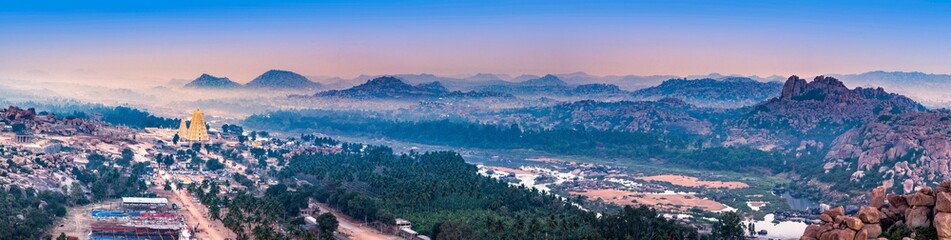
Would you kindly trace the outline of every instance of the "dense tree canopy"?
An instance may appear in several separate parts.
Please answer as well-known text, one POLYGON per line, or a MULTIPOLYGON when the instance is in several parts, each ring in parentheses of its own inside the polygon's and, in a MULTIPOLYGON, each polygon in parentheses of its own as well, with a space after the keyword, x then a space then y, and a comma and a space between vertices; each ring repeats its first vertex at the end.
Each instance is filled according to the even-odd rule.
POLYGON ((357 219, 386 222, 394 215, 412 221, 415 229, 421 233, 432 235, 439 231, 448 236, 459 236, 460 232, 477 239, 624 239, 629 237, 648 236, 655 239, 682 239, 696 238, 696 231, 664 219, 655 212, 646 209, 625 212, 618 216, 611 215, 598 219, 593 212, 584 211, 555 196, 522 187, 514 187, 505 182, 479 175, 475 166, 465 163, 461 156, 453 152, 433 152, 405 155, 394 155, 391 149, 381 146, 368 146, 359 150, 333 154, 296 155, 279 174, 283 178, 303 178, 314 184, 306 191, 312 191, 314 199, 328 204, 357 219), (638 228, 610 227, 621 223, 606 219, 623 219, 625 224, 653 227, 648 229, 638 228))

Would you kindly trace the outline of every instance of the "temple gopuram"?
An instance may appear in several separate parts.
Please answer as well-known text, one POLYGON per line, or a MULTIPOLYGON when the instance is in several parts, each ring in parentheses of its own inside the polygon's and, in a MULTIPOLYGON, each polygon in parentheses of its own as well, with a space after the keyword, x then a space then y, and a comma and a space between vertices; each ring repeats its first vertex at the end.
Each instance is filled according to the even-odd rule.
POLYGON ((204 119, 203 115, 200 109, 196 109, 194 112, 190 122, 190 124, 183 119, 181 121, 179 129, 178 135, 182 140, 196 142, 206 141, 210 140, 204 119))

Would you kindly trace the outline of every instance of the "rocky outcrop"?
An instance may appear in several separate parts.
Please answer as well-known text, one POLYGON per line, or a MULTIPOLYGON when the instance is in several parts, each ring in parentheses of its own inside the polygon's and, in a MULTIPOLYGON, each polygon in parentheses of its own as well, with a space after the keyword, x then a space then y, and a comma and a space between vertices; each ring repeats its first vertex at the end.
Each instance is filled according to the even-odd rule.
POLYGON ((903 183, 907 181, 910 185, 942 179, 951 178, 951 113, 944 111, 934 111, 932 112, 910 113, 891 115, 884 115, 876 120, 862 124, 855 128, 847 131, 834 140, 825 158, 834 166, 856 166, 852 171, 860 171, 864 174, 887 177, 881 180, 897 183, 903 183))
POLYGON ((34 108, 23 109, 18 107, 13 106, 9 106, 3 113, 4 119, 15 122, 20 121, 29 120, 33 120, 37 114, 34 108))
POLYGON ((812 82, 808 82, 796 76, 791 76, 783 86, 780 97, 769 100, 754 107, 745 122, 747 127, 788 127, 793 130, 802 133, 807 133, 817 128, 826 131, 843 131, 857 124, 871 120, 884 113, 895 114, 926 111, 924 107, 911 99, 897 94, 889 93, 880 88, 873 89, 867 88, 848 89, 842 82, 834 78, 821 76, 815 78, 812 82))
MULTIPOLYGON (((822 223, 808 226, 803 233, 800 240, 845 239, 861 240, 868 239, 878 239, 884 231, 892 228, 901 227, 912 229, 932 226, 936 228, 939 240, 951 240, 951 180, 943 182, 935 189, 925 186, 910 194, 901 195, 897 194, 887 194, 888 203, 880 206, 864 206, 853 216, 846 216, 842 207, 831 209, 818 216, 822 223)), ((876 205, 884 193, 885 187, 879 187, 872 191, 870 198, 872 200, 871 205, 876 205)))
POLYGON ((805 80, 798 77, 794 75, 787 79, 787 80, 783 86, 781 94, 781 98, 784 100, 791 100, 793 96, 798 96, 802 94, 807 84, 805 80))

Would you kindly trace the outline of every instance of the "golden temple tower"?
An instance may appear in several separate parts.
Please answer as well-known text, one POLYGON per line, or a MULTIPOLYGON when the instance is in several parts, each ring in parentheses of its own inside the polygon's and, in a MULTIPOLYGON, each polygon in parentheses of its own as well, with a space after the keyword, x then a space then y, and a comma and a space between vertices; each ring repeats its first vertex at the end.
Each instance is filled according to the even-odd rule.
POLYGON ((196 109, 191 119, 191 120, 186 137, 187 141, 205 141, 209 140, 209 136, 207 132, 206 125, 202 114, 200 109, 196 109))
POLYGON ((185 118, 181 119, 180 126, 177 134, 179 135, 180 140, 186 140, 187 136, 188 130, 187 124, 185 118))

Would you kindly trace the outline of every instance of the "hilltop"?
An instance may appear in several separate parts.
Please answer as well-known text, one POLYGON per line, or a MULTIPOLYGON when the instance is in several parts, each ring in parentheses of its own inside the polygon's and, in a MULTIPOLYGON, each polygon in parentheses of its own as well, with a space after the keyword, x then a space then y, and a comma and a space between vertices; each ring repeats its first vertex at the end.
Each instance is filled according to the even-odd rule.
POLYGON ((525 120, 538 121, 533 124, 543 128, 569 128, 581 130, 586 129, 639 132, 651 132, 655 131, 666 132, 674 131, 695 134, 709 134, 713 124, 703 119, 694 118, 691 113, 697 110, 692 106, 678 99, 668 98, 655 101, 636 101, 602 102, 587 100, 560 104, 550 107, 528 109, 515 113, 521 115, 527 114, 532 117, 525 120))
POLYGON ((567 86, 567 84, 558 77, 554 75, 549 74, 539 78, 531 79, 527 80, 523 82, 519 83, 519 85, 524 86, 567 86))
POLYGON ((910 98, 897 94, 887 92, 882 88, 861 88, 849 89, 840 81, 832 77, 818 76, 811 83, 796 76, 791 76, 783 86, 780 97, 758 104, 750 114, 748 122, 755 126, 772 126, 777 127, 788 126, 803 132, 812 130, 823 125, 843 125, 849 127, 870 120, 883 113, 895 114, 926 111, 927 109, 910 98))
POLYGON ((783 84, 776 82, 761 82, 753 79, 741 77, 728 77, 720 80, 707 78, 690 80, 684 79, 670 79, 656 86, 634 91, 631 95, 636 99, 653 100, 671 97, 681 99, 691 104, 702 106, 732 108, 753 105, 764 101, 779 95, 783 84))
POLYGON ((397 77, 389 76, 385 76, 368 80, 367 82, 348 89, 340 90, 331 90, 318 93, 314 96, 321 97, 330 97, 349 98, 366 99, 370 98, 389 99, 413 99, 443 97, 504 97, 508 95, 490 92, 472 92, 450 91, 438 81, 416 85, 411 85, 406 83, 397 77))
POLYGON ((252 88, 261 88, 284 89, 307 89, 320 88, 321 84, 314 82, 299 74, 293 72, 282 70, 269 70, 245 85, 245 87, 252 88))
POLYGON ((226 77, 216 77, 209 74, 205 73, 200 76, 194 80, 186 84, 185 87, 192 88, 200 88, 219 89, 238 88, 242 86, 226 77))

